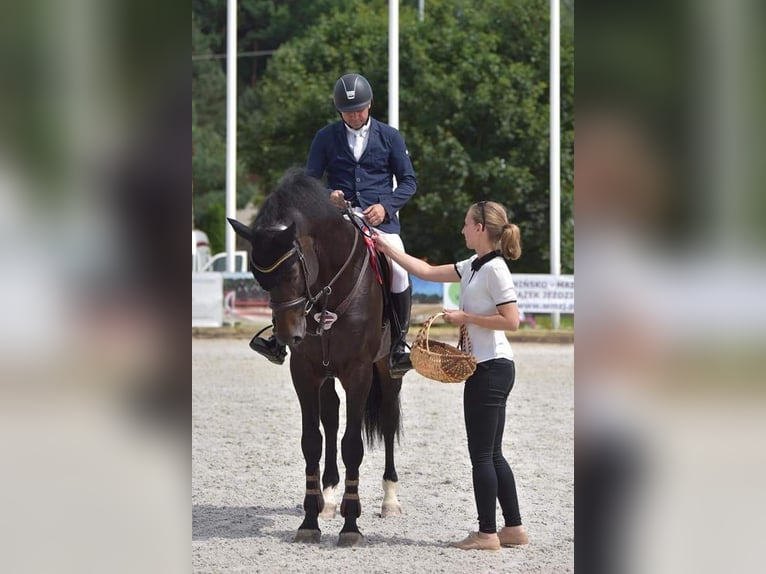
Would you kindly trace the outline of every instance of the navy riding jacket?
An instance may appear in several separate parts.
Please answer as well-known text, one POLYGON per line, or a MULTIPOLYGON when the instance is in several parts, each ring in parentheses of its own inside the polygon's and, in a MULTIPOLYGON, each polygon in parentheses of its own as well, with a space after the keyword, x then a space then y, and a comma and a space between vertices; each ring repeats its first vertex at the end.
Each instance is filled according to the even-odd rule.
POLYGON ((400 234, 400 226, 397 213, 416 191, 417 181, 404 139, 396 129, 371 117, 366 149, 357 162, 347 140, 347 132, 343 120, 324 127, 317 132, 311 145, 305 173, 320 180, 326 174, 329 191, 338 189, 343 191, 346 200, 363 209, 380 202, 386 213, 385 221, 376 227, 384 232, 400 234), (393 190, 393 176, 396 177, 397 187, 393 190))

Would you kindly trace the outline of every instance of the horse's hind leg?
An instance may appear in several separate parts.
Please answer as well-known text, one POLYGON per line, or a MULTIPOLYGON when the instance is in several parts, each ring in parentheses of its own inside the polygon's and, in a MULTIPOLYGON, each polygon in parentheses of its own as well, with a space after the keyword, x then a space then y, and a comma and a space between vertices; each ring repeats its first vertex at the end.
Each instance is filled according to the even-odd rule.
POLYGON ((339 473, 337 463, 337 434, 339 426, 339 410, 340 402, 336 391, 334 378, 326 378, 323 383, 320 392, 320 416, 325 436, 325 453, 324 472, 322 476, 324 507, 320 514, 322 519, 330 519, 335 517, 337 505, 337 489, 339 481, 339 473))
POLYGON ((323 499, 319 484, 319 462, 321 455, 322 439, 319 427, 319 387, 309 380, 300 382, 293 372, 293 378, 300 404, 302 416, 302 432, 301 445, 306 464, 306 490, 303 505, 305 517, 296 534, 294 541, 299 542, 320 542, 321 531, 318 524, 318 516, 323 507, 323 499))
POLYGON ((402 507, 398 500, 396 493, 398 481, 394 460, 394 451, 395 443, 400 427, 400 403, 399 394, 401 387, 401 378, 393 379, 388 376, 385 370, 378 370, 381 387, 381 424, 385 448, 385 466, 382 484, 384 495, 381 510, 382 518, 402 515, 402 507))
POLYGON ((381 510, 381 516, 385 518, 387 517, 398 516, 402 514, 402 507, 398 500, 396 493, 398 485, 398 477, 394 465, 394 436, 385 435, 384 439, 385 447, 385 469, 382 484, 384 495, 381 510))

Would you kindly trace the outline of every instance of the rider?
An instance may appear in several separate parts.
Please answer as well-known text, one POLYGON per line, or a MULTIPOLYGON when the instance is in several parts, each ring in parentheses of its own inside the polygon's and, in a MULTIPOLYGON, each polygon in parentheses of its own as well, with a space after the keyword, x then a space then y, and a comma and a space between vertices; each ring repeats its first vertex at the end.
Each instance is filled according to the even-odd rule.
MULTIPOLYGON (((341 77, 335 84, 333 102, 341 120, 322 128, 316 133, 310 149, 306 167, 306 174, 319 179, 326 175, 331 200, 342 209, 348 201, 367 224, 383 234, 403 252, 398 213, 416 191, 417 181, 405 142, 398 130, 371 117, 370 113, 373 97, 372 89, 366 78, 356 73, 350 73, 341 77)), ((411 287, 408 274, 398 263, 389 260, 392 273, 391 283, 392 337, 390 364, 392 376, 401 376, 412 367, 405 344, 410 322, 411 302, 411 287)), ((249 346, 273 362, 283 364, 286 353, 285 348, 272 336, 268 340, 255 336, 249 346)))

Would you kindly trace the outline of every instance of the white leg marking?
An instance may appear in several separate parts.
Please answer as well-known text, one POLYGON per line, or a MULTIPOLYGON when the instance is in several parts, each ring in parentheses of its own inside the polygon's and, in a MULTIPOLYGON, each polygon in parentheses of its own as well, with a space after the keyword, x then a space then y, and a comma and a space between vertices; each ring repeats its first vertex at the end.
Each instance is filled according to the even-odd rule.
POLYGON ((334 487, 328 487, 323 490, 324 506, 323 510, 320 514, 320 518, 327 519, 331 519, 335 517, 337 505, 337 485, 334 487))
POLYGON ((399 483, 393 481, 383 480, 382 485, 384 494, 381 513, 381 517, 398 516, 402 514, 402 508, 397 498, 396 491, 399 483))

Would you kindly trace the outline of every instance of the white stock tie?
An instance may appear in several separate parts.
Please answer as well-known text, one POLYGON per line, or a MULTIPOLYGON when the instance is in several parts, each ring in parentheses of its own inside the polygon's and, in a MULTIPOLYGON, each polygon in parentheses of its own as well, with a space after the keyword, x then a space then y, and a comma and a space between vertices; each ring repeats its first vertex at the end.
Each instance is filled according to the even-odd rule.
POLYGON ((362 154, 364 149, 364 136, 361 130, 355 134, 355 138, 353 150, 354 157, 358 161, 362 154))

